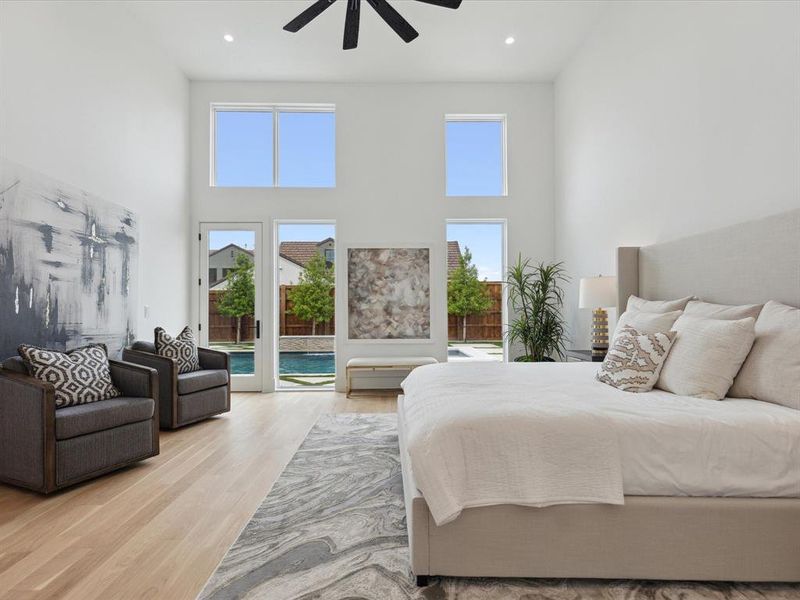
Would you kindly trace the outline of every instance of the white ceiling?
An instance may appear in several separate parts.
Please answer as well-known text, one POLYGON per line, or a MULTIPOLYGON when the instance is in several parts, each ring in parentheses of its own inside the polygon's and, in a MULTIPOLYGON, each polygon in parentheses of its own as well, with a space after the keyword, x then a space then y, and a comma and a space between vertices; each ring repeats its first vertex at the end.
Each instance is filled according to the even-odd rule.
POLYGON ((281 27, 311 4, 313 0, 211 1, 134 0, 125 2, 126 8, 150 30, 151 38, 162 46, 191 80, 343 81, 348 82, 377 81, 552 81, 586 36, 608 2, 602 1, 466 0, 457 11, 410 0, 390 0, 391 4, 420 32, 420 37, 406 46, 366 2, 362 2, 359 48, 345 52, 341 49, 346 0, 340 0, 297 34, 285 32, 281 27), (236 36, 232 44, 221 39, 226 32, 236 36), (508 47, 503 41, 511 34, 517 43, 508 47))

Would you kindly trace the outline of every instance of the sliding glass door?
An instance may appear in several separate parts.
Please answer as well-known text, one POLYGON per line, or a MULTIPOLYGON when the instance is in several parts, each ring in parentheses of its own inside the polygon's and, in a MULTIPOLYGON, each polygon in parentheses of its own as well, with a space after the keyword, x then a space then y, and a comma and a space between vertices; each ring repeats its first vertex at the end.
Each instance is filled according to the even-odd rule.
POLYGON ((232 380, 232 390, 237 391, 261 391, 263 379, 262 367, 261 302, 260 295, 262 276, 261 241, 262 227, 260 223, 201 223, 200 242, 200 344, 230 353, 232 380))

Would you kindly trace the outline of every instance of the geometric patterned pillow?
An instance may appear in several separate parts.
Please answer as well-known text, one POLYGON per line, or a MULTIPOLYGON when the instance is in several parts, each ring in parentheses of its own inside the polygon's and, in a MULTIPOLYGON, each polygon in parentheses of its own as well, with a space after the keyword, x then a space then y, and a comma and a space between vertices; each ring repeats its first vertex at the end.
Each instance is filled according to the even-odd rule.
POLYGON ((18 346, 18 352, 29 368, 33 376, 40 380, 54 385, 56 409, 114 398, 122 395, 112 382, 106 348, 104 344, 93 344, 71 350, 66 353, 50 349, 24 345, 18 346))
POLYGON ((173 359, 176 361, 179 373, 185 373, 200 370, 198 355, 197 344, 191 329, 187 325, 177 337, 173 338, 162 328, 158 326, 155 330, 155 348, 158 355, 173 359))
POLYGON ((661 369, 677 334, 675 331, 644 334, 629 326, 625 326, 617 333, 596 377, 600 381, 624 391, 635 392, 646 392, 651 390, 658 380, 661 369))

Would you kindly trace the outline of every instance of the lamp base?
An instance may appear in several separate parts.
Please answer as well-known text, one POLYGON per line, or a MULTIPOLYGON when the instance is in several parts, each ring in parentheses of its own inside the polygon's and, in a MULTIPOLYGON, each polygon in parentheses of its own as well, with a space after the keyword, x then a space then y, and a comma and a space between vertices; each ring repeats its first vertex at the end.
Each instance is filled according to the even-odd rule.
POLYGON ((591 348, 593 357, 604 357, 607 353, 609 344, 608 323, 608 318, 607 311, 601 308, 593 309, 592 318, 592 335, 591 348))

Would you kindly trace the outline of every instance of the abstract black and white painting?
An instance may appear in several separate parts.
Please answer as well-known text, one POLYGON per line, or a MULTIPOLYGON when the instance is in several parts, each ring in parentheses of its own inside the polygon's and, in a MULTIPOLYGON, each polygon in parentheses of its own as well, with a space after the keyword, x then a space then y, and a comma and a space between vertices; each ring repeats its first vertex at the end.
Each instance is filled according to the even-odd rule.
POLYGON ((88 343, 106 343, 111 357, 116 357, 123 346, 130 342, 135 334, 138 231, 135 215, 126 209, 19 165, 0 159, 0 360, 16 354, 17 345, 26 343, 64 350, 88 343))
POLYGON ((348 294, 348 339, 356 340, 429 340, 431 335, 430 320, 430 248, 349 248, 347 260, 348 294))

